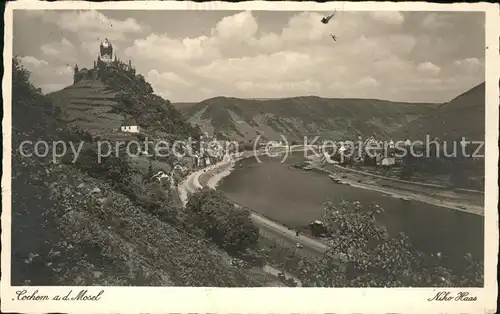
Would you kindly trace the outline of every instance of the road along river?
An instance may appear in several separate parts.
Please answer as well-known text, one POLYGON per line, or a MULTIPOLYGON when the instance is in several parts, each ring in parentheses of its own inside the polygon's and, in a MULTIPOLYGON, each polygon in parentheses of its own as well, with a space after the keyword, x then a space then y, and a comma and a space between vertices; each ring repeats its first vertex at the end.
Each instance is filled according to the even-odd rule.
POLYGON ((324 202, 331 201, 338 204, 343 200, 350 201, 359 201, 366 206, 374 201, 386 210, 380 220, 392 235, 402 231, 408 235, 416 248, 430 254, 441 252, 445 257, 444 261, 447 267, 460 268, 456 261, 461 261, 463 256, 469 252, 477 259, 484 259, 484 217, 456 210, 415 201, 405 201, 375 191, 334 183, 326 174, 312 171, 291 170, 290 165, 303 160, 303 154, 292 154, 283 164, 279 158, 260 157, 262 164, 251 158, 239 161, 232 172, 218 183, 218 187, 231 199, 274 221, 291 228, 301 228, 316 219, 321 219, 324 202))
MULTIPOLYGON (((301 235, 297 236, 294 232, 285 227, 257 214, 252 213, 251 218, 254 223, 259 229, 261 234, 268 238, 277 239, 283 242, 287 242, 291 247, 296 243, 300 243, 308 250, 317 254, 321 254, 328 248, 322 243, 301 235)), ((187 203, 188 195, 205 186, 215 188, 217 182, 230 173, 233 161, 224 161, 193 173, 187 176, 184 181, 179 184, 178 190, 179 196, 184 206, 187 203), (209 179, 210 183, 200 184, 200 176, 204 175, 209 179), (226 170, 220 171, 225 168, 226 170)), ((261 270, 273 276, 277 276, 281 271, 269 265, 265 265, 261 270)), ((301 286, 301 280, 284 271, 286 278, 293 278, 298 285, 301 286)))

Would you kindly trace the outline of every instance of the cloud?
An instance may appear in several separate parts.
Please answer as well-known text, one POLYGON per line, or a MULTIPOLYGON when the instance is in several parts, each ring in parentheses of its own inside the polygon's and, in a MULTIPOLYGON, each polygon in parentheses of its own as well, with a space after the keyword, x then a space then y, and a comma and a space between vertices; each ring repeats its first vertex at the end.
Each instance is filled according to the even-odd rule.
POLYGON ((263 86, 264 83, 269 84, 273 84, 276 82, 281 82, 301 80, 312 77, 310 71, 317 69, 317 64, 322 61, 308 54, 291 51, 282 51, 272 54, 261 54, 253 57, 249 57, 225 59, 217 59, 206 65, 198 68, 194 70, 197 75, 225 84, 231 81, 248 81, 249 78, 259 83, 253 86, 263 86))
POLYGON ((365 77, 363 77, 363 78, 356 82, 356 86, 362 88, 367 88, 376 87, 380 85, 378 81, 373 78, 369 76, 365 77))
POLYGON ((46 66, 48 66, 48 62, 44 60, 40 60, 32 56, 27 56, 23 57, 20 57, 21 63, 24 64, 22 65, 28 69, 26 70, 32 71, 36 70, 41 67, 46 66))
POLYGON ((439 74, 441 70, 440 67, 437 66, 430 62, 422 62, 424 63, 420 63, 417 67, 417 71, 424 74, 424 75, 428 75, 435 76, 439 74))
POLYGON ((168 72, 160 73, 156 70, 152 70, 148 72, 147 77, 149 80, 157 82, 161 82, 165 84, 173 84, 171 83, 188 86, 192 86, 193 84, 189 82, 184 79, 179 75, 173 72, 168 72))
POLYGON ((216 25, 214 29, 212 30, 212 34, 219 37, 224 39, 247 40, 251 39, 256 33, 258 29, 258 25, 256 20, 250 11, 244 11, 246 12, 241 12, 234 15, 222 18, 216 25))
POLYGON ((373 17, 372 18, 378 21, 381 21, 388 24, 395 25, 399 25, 403 23, 404 21, 404 17, 401 12, 393 11, 379 11, 377 12, 372 12, 369 14, 373 17))
POLYGON ((77 58, 78 53, 76 47, 70 42, 65 38, 60 41, 42 45, 40 49, 46 57, 68 63, 74 63, 77 58))
POLYGON ((172 92, 182 90, 186 88, 193 87, 194 85, 193 83, 188 81, 182 77, 178 74, 173 72, 166 72, 160 73, 156 70, 153 69, 147 73, 146 78, 147 81, 152 84, 161 95, 168 96, 172 95, 172 92))
POLYGON ((319 23, 319 21, 323 16, 317 13, 305 12, 296 15, 292 17, 289 21, 287 26, 282 30, 280 39, 283 41, 295 42, 312 41, 317 41, 329 35, 331 28, 326 24, 319 23))
MULTIPOLYGON (((227 12, 216 19, 209 17, 213 12, 197 13, 197 23, 183 22, 190 19, 180 16, 189 12, 148 13, 93 11, 50 11, 42 14, 38 12, 30 15, 32 19, 40 19, 59 26, 64 32, 39 46, 36 53, 32 51, 20 55, 27 55, 25 62, 39 73, 54 73, 54 69, 78 61, 78 65, 90 67, 98 50, 99 38, 106 36, 111 40, 118 55, 132 60, 138 72, 144 74, 157 93, 176 101, 198 101, 220 95, 239 97, 284 97, 301 94, 314 94, 327 97, 374 97, 391 100, 409 101, 413 100, 442 101, 456 96, 457 88, 466 89, 468 84, 484 79, 484 45, 481 41, 484 29, 480 16, 462 13, 450 14, 443 12, 338 12, 328 24, 319 23, 325 12, 278 12, 274 15, 257 11, 227 12), (461 33, 468 33, 468 40, 463 40, 461 33), (338 39, 335 43, 329 34, 335 34, 338 39)), ((61 78, 65 77, 67 84, 71 84, 71 73, 60 71, 56 81, 48 84, 59 84, 61 78)), ((40 83, 47 85, 47 81, 37 74, 40 83)))
POLYGON ((129 18, 122 20, 118 20, 109 18, 102 13, 97 11, 68 11, 60 14, 55 22, 60 28, 80 34, 85 40, 98 38, 105 36, 112 40, 123 40, 128 33, 139 33, 143 31, 143 27, 140 26, 136 20, 129 18))
POLYGON ((431 29, 429 30, 444 28, 453 27, 453 24, 449 22, 446 15, 445 14, 431 13, 430 12, 422 21, 422 26, 427 29, 431 29))
POLYGON ((72 80, 73 76, 73 71, 72 67, 63 65, 55 66, 51 66, 47 61, 30 56, 20 57, 21 64, 31 73, 31 79, 39 84, 36 85, 41 88, 44 93, 47 93, 58 90, 68 85, 68 81, 72 80))
POLYGON ((135 59, 146 58, 150 60, 159 61, 163 63, 188 62, 195 62, 214 59, 219 56, 218 50, 213 44, 211 39, 205 36, 201 36, 194 38, 185 38, 181 40, 173 39, 169 38, 167 34, 152 34, 143 39, 136 39, 131 46, 125 49, 124 54, 135 59))
POLYGON ((453 64, 461 71, 463 71, 471 73, 484 70, 484 60, 474 57, 470 57, 472 58, 468 58, 460 60, 455 60, 453 64))

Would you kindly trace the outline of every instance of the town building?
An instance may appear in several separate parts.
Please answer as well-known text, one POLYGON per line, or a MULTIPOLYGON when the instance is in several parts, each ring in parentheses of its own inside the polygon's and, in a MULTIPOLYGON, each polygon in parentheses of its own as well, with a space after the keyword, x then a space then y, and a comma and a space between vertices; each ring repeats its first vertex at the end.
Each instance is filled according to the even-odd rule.
POLYGON ((396 163, 395 157, 383 157, 380 162, 380 165, 383 166, 387 167, 395 165, 396 163))

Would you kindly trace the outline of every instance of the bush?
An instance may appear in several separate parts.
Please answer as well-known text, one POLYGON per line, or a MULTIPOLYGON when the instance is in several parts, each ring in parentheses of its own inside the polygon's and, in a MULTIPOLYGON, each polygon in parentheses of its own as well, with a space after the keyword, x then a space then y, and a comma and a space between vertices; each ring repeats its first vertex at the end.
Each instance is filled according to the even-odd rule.
POLYGON ((332 233, 330 246, 321 260, 314 263, 305 260, 301 261, 300 271, 304 285, 311 286, 332 287, 330 286, 367 287, 381 286, 392 287, 464 286, 483 286, 483 264, 472 260, 470 256, 466 257, 468 273, 461 278, 440 265, 440 260, 417 251, 410 242, 408 237, 401 233, 395 237, 390 238, 385 228, 377 222, 377 218, 383 211, 379 206, 373 205, 368 208, 364 208, 357 202, 351 203, 343 202, 338 206, 331 203, 326 204, 322 220, 332 233))
POLYGON ((254 248, 258 241, 259 235, 258 228, 254 226, 250 218, 250 213, 246 210, 240 208, 236 208, 221 192, 210 189, 196 192, 189 197, 185 210, 188 223, 195 228, 203 230, 205 237, 210 239, 230 253, 239 254, 250 248, 254 248))
MULTIPOLYGON (((63 161, 69 165, 51 163, 51 158, 24 158, 16 148, 12 152, 12 216, 11 285, 62 286, 92 285, 105 286, 136 286, 140 285, 161 286, 211 286, 222 287, 260 285, 243 274, 230 269, 221 262, 222 258, 220 252, 207 245, 203 240, 183 230, 179 231, 153 216, 143 212, 143 208, 134 205, 123 194, 114 192, 117 188, 128 192, 129 197, 146 192, 141 176, 130 169, 126 159, 109 159, 97 164, 96 146, 87 142, 76 165, 71 164, 73 156, 68 155, 63 161), (100 196, 89 197, 90 192, 97 186, 101 191, 100 196)), ((13 149, 24 140, 71 140, 80 141, 82 133, 75 129, 69 130, 54 117, 52 103, 29 83, 29 73, 13 58, 12 135, 13 149)), ((151 185, 151 195, 159 190, 151 185)), ((163 196, 155 195, 161 200, 163 196)))

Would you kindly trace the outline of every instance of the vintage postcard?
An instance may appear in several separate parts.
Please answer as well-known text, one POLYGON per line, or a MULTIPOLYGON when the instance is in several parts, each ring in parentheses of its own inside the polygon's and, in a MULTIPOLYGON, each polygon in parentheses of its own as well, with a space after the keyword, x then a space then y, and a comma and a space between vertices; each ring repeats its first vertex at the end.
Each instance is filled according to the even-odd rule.
POLYGON ((497 297, 498 207, 499 52, 499 5, 368 2, 205 2, 42 2, 22 1, 8 4, 5 13, 3 99, 2 245, 1 304, 2 312, 169 313, 495 313, 497 297))

